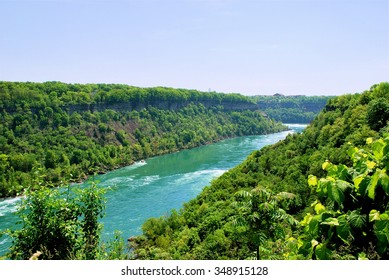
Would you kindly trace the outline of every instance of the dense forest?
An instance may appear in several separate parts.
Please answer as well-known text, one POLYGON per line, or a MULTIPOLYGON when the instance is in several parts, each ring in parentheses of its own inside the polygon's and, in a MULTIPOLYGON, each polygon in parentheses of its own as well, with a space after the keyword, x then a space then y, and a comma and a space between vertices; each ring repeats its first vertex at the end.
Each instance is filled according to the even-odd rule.
POLYGON ((226 138, 244 135, 263 134, 284 130, 284 126, 265 117, 257 110, 257 105, 243 95, 201 92, 189 90, 166 88, 139 88, 126 85, 108 84, 67 84, 59 82, 33 83, 9 82, 0 82, 0 197, 20 195, 28 187, 36 189, 46 186, 54 186, 85 179, 88 175, 130 164, 140 159, 206 144, 226 138))
POLYGON ((253 96, 252 99, 257 103, 260 110, 264 112, 270 117, 276 120, 281 121, 285 123, 310 123, 319 113, 324 107, 330 96, 306 96, 302 95, 290 96, 285 96, 280 94, 276 94, 272 96, 253 96))
POLYGON ((389 83, 381 83, 360 94, 345 95, 330 99, 321 112, 302 134, 289 135, 285 140, 252 153, 242 164, 227 172, 207 186, 197 198, 185 204, 181 211, 173 211, 169 216, 149 219, 143 225, 143 235, 129 239, 134 251, 132 257, 138 259, 344 259, 389 259, 389 134, 389 83))

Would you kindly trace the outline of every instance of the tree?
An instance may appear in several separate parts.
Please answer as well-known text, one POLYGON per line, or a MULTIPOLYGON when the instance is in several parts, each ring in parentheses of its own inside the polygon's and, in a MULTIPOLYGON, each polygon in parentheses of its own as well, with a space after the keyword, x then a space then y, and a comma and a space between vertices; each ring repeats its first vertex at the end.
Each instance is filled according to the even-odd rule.
POLYGON ((378 131, 382 128, 386 126, 389 119, 389 102, 388 102, 387 98, 382 97, 371 101, 368 105, 367 114, 367 120, 370 127, 375 130, 378 131))
POLYGON ((71 188, 43 189, 35 192, 29 191, 26 192, 26 197, 21 200, 17 213, 21 219, 21 228, 7 233, 14 239, 8 255, 11 259, 28 259, 35 253, 40 252, 40 258, 45 259, 93 259, 97 258, 98 248, 101 226, 97 220, 103 216, 103 211, 105 206, 104 191, 92 183, 90 187, 80 190, 73 191, 71 188))
POLYGON ((248 236, 248 246, 251 248, 256 250, 256 258, 260 260, 260 246, 270 239, 274 239, 283 238, 285 235, 285 224, 294 225, 298 223, 296 221, 291 215, 287 214, 285 210, 281 208, 282 202, 286 200, 290 201, 294 199, 294 195, 290 193, 282 192, 275 195, 269 190, 263 187, 259 186, 249 192, 244 190, 239 191, 235 194, 239 200, 233 204, 237 209, 237 213, 234 218, 234 224, 238 225, 242 225, 246 227, 245 235, 248 236))
POLYGON ((55 153, 51 150, 47 150, 45 157, 45 161, 44 164, 46 168, 55 168, 57 163, 57 159, 55 153))

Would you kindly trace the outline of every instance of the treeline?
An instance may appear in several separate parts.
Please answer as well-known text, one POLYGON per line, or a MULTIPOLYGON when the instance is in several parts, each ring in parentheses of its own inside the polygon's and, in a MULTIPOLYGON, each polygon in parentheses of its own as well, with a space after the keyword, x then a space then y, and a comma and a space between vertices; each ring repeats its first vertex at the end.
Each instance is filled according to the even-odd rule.
POLYGON ((301 95, 293 96, 286 96, 278 94, 271 96, 253 96, 252 98, 258 105, 259 109, 266 113, 270 117, 276 120, 281 121, 285 123, 310 123, 323 108, 326 104, 330 96, 305 96, 301 95))
POLYGON ((227 94, 212 92, 202 92, 195 90, 166 88, 166 87, 141 88, 120 84, 68 84, 60 82, 47 82, 43 83, 23 82, 0 82, 0 109, 9 112, 15 112, 19 110, 29 110, 38 111, 48 107, 73 111, 78 110, 101 110, 113 108, 120 108, 124 110, 135 109, 139 110, 151 106, 163 109, 175 109, 184 107, 192 103, 196 104, 200 103, 207 107, 217 106, 221 105, 226 109, 257 109, 255 103, 247 97, 239 94, 227 94))
POLYGON ((262 116, 260 112, 251 110, 241 110, 246 105, 253 105, 247 98, 239 95, 226 95, 215 93, 203 93, 194 91, 159 88, 142 89, 123 85, 92 85, 66 84, 57 82, 39 83, 22 83, 0 82, 0 197, 19 195, 29 186, 36 189, 46 186, 53 186, 85 179, 88 175, 127 165, 144 158, 202 145, 235 136, 271 133, 285 129, 282 125, 262 116), (112 104, 127 104, 144 103, 136 110, 123 109, 119 110, 109 109, 112 104), (158 103, 161 99, 173 104, 185 105, 172 110, 150 105, 158 103), (231 105, 227 111, 223 104, 236 104, 236 109, 231 105), (91 110, 89 106, 100 105, 99 110, 91 110))
POLYGON ((339 96, 328 101, 325 107, 303 133, 290 135, 285 140, 252 153, 242 164, 227 172, 207 186, 198 197, 185 204, 181 211, 174 211, 168 216, 146 220, 142 228, 144 234, 130 239, 134 259, 342 259, 389 259, 389 122, 389 83, 381 83, 360 94, 339 96))

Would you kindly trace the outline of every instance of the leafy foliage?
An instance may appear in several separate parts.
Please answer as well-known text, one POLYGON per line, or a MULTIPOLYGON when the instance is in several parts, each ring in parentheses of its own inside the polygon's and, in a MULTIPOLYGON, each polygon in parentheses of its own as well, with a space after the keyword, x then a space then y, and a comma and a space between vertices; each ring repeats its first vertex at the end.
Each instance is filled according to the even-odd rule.
POLYGON ((249 192, 242 190, 237 192, 236 195, 243 200, 236 201, 237 213, 233 218, 234 224, 243 226, 241 234, 248 237, 249 247, 256 250, 256 259, 260 259, 260 246, 271 240, 277 240, 286 236, 285 228, 285 224, 296 225, 297 221, 283 209, 281 208, 281 204, 286 200, 292 200, 296 197, 293 194, 284 192, 274 195, 268 189, 258 186, 249 192))
POLYGON ((41 258, 46 259, 67 259, 78 258, 95 259, 97 255, 97 251, 101 226, 98 222, 98 218, 101 218, 104 212, 105 202, 103 196, 104 190, 96 187, 93 183, 91 186, 82 190, 72 191, 70 187, 61 189, 44 189, 32 192, 28 190, 25 198, 23 198, 17 212, 21 220, 21 229, 16 230, 9 233, 14 240, 9 255, 13 259, 27 259, 37 252, 41 252, 41 258))
POLYGON ((120 232, 115 232, 113 239, 104 242, 100 240, 102 225, 99 220, 105 213, 105 190, 98 187, 94 182, 88 187, 83 189, 64 187, 53 189, 46 188, 35 191, 27 190, 19 205, 17 213, 20 218, 18 229, 10 229, 6 232, 13 240, 11 248, 6 257, 13 259, 32 259, 61 260, 75 259, 82 260, 88 259, 115 260, 129 259, 128 247, 122 239, 120 232))
POLYGON ((310 244, 315 244, 308 249, 310 255, 320 259, 337 258, 341 257, 356 258, 361 255, 370 258, 388 258, 389 230, 389 178, 387 169, 389 162, 389 138, 376 140, 368 137, 369 150, 360 149, 352 147, 348 150, 353 162, 352 167, 347 167, 343 165, 335 165, 329 162, 324 162, 323 167, 327 172, 327 177, 319 180, 314 176, 310 176, 309 181, 310 186, 316 189, 320 199, 311 205, 315 208, 315 215, 307 214, 302 222, 305 229, 302 238, 305 244, 301 247, 306 251, 310 244), (321 249, 317 251, 318 245, 321 249))
POLYGON ((387 122, 389 118, 389 102, 387 98, 381 97, 369 103, 367 114, 368 118, 368 122, 370 126, 376 130, 379 130, 387 125, 387 122))

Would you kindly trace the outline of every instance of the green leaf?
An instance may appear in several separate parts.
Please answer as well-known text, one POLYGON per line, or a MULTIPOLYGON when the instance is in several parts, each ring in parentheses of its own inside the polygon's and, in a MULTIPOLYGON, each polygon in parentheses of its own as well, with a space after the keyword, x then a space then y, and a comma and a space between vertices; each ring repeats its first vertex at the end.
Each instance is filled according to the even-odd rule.
POLYGON ((311 186, 317 186, 318 180, 317 182, 317 177, 313 175, 309 175, 308 178, 308 185, 311 186))
POLYGON ((330 259, 331 251, 325 245, 321 243, 322 244, 317 245, 315 249, 315 254, 319 260, 326 260, 330 259))
POLYGON ((361 183, 365 178, 365 176, 364 175, 360 175, 356 177, 353 180, 356 190, 357 189, 358 191, 361 183))
POLYGON ((328 168, 332 165, 327 159, 322 165, 322 169, 324 170, 328 170, 326 169, 328 168))
POLYGON ((328 189, 332 182, 334 181, 333 178, 329 177, 325 178, 320 178, 318 182, 317 189, 316 191, 321 195, 326 195, 328 191, 328 189))
POLYGON ((364 252, 362 252, 358 254, 358 260, 370 260, 368 258, 364 252))
POLYGON ((366 163, 368 169, 372 170, 378 165, 373 161, 371 161, 367 160, 366 163))
POLYGON ((353 159, 356 152, 357 153, 359 151, 358 148, 354 147, 350 147, 347 152, 347 153, 350 157, 351 158, 353 159))
POLYGON ((308 214, 305 215, 304 218, 300 223, 302 226, 305 226, 309 225, 309 224, 312 219, 312 215, 308 213, 308 214))
POLYGON ((330 182, 332 183, 328 185, 328 190, 327 188, 329 198, 336 202, 340 205, 342 205, 344 201, 344 195, 343 191, 339 188, 337 184, 333 182, 330 182))
POLYGON ((313 249, 312 242, 304 239, 305 240, 303 240, 299 238, 298 243, 298 250, 299 254, 303 254, 302 255, 311 257, 313 252, 313 249))
POLYGON ((344 215, 339 216, 338 219, 339 226, 336 227, 336 231, 337 235, 342 241, 348 245, 350 244, 349 240, 352 236, 351 229, 350 227, 347 219, 347 215, 344 214, 344 215))
POLYGON ((250 192, 243 190, 239 190, 241 191, 236 192, 236 196, 244 198, 249 197, 251 197, 252 196, 250 192))
POLYGON ((338 165, 336 173, 338 179, 343 180, 347 180, 350 176, 349 171, 347 166, 341 164, 339 165, 338 165))
POLYGON ((252 238, 252 240, 256 246, 260 246, 260 245, 265 243, 268 238, 264 232, 258 232, 254 233, 254 234, 252 238))
MULTIPOLYGON (((385 213, 385 220, 380 220, 375 222, 375 233, 378 240, 377 245, 377 250, 379 254, 384 254, 386 250, 387 251, 389 243, 389 215, 385 213)), ((381 213, 380 217, 384 215, 382 214, 381 213)))
POLYGON ((379 178, 379 173, 377 172, 375 172, 373 176, 372 176, 368 186, 366 190, 368 194, 368 197, 372 199, 373 201, 375 198, 375 192, 379 178))
POLYGON ((346 191, 348 188, 352 189, 355 187, 352 184, 346 181, 342 180, 336 180, 336 184, 338 187, 338 188, 342 190, 342 192, 346 191))
POLYGON ((379 182, 383 189, 386 193, 388 196, 389 194, 389 177, 386 173, 385 170, 380 170, 380 180, 379 182))
POLYGON ((325 211, 326 210, 325 206, 324 206, 319 202, 317 203, 316 204, 314 208, 317 215, 318 214, 319 214, 325 211))
POLYGON ((320 223, 323 224, 333 226, 339 226, 339 222, 337 218, 331 218, 333 217, 325 219, 323 222, 320 223))
POLYGON ((370 182, 371 178, 364 175, 357 176, 359 177, 354 178, 354 184, 358 194, 362 196, 365 196, 366 194, 366 190, 370 182))
POLYGON ((296 198, 296 195, 292 193, 286 192, 279 192, 281 193, 277 193, 275 197, 277 201, 290 200, 296 198))
POLYGON ((314 238, 316 238, 318 236, 319 228, 319 217, 315 216, 310 221, 308 225, 308 233, 314 238))
POLYGON ((389 211, 387 211, 385 212, 379 215, 381 216, 379 217, 381 221, 382 220, 389 221, 389 211))
POLYGON ((365 161, 361 160, 358 160, 355 164, 355 170, 360 174, 364 174, 368 171, 368 167, 365 161))
POLYGON ((380 139, 376 141, 372 144, 372 150, 376 159, 379 161, 383 158, 384 154, 385 141, 384 143, 383 139, 380 139))
POLYGON ((366 216, 360 213, 360 209, 352 211, 351 211, 349 215, 348 214, 348 219, 350 223, 351 226, 355 228, 360 229, 365 225, 366 221, 366 216))
POLYGON ((380 212, 374 209, 372 209, 369 214, 369 222, 372 222, 380 219, 380 212))

